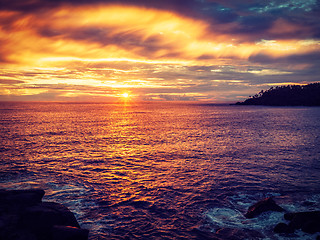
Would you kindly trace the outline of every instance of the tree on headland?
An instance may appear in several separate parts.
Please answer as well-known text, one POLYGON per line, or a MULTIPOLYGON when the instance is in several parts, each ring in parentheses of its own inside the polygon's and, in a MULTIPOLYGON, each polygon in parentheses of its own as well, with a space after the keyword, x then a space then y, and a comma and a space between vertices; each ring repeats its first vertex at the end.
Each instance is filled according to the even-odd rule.
POLYGON ((243 102, 237 102, 236 105, 258 105, 281 106, 320 106, 320 82, 314 83, 302 86, 298 85, 294 85, 271 87, 268 91, 261 90, 257 95, 251 96, 243 102))

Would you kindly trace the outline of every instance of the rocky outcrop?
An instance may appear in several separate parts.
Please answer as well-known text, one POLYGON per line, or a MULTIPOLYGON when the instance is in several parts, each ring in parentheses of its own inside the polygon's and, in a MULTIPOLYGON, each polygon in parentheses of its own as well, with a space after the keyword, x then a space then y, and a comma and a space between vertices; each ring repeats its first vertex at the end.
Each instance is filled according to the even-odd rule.
POLYGON ((41 189, 32 189, 30 190, 9 190, 11 191, 4 190, 0 190, 0 203, 1 205, 5 205, 8 207, 14 207, 14 208, 18 207, 22 207, 34 205, 41 203, 43 197, 45 193, 45 191, 41 189))
POLYGON ((317 232, 320 232, 320 211, 312 211, 308 212, 304 212, 290 213, 285 214, 284 217, 285 219, 290 221, 289 226, 290 226, 295 229, 300 229, 304 232, 313 234, 317 232))
POLYGON ((274 232, 277 233, 281 233, 290 234, 294 232, 294 228, 284 223, 278 223, 274 228, 274 232))
POLYGON ((88 240, 88 230, 81 229, 74 215, 70 212, 68 208, 61 204, 52 202, 42 202, 42 198, 45 193, 43 189, 32 189, 28 190, 0 190, 0 239, 21 240, 88 240))
POLYGON ((254 230, 246 229, 242 229, 226 228, 222 228, 218 230, 217 229, 216 235, 221 239, 239 240, 248 239, 264 239, 264 236, 259 232, 254 230))
POLYGON ((284 211, 284 209, 275 203, 275 201, 270 197, 265 199, 264 199, 249 207, 249 208, 246 214, 245 215, 246 218, 252 218, 256 217, 262 213, 264 212, 271 211, 276 211, 280 212, 284 211))
MULTIPOLYGON (((297 230, 300 230, 306 233, 313 234, 320 233, 320 211, 306 211, 304 212, 300 212, 288 213, 288 212, 284 214, 284 219, 288 221, 285 223, 281 222, 275 225, 273 231, 278 234, 282 234, 290 236, 292 234, 297 230)), ((248 218, 253 218, 259 216, 261 213, 269 211, 276 211, 280 212, 285 211, 283 208, 276 204, 276 202, 271 198, 267 198, 260 201, 249 207, 248 211, 244 216, 248 218)), ((320 235, 316 238, 320 240, 320 235)))
POLYGON ((319 232, 320 232, 320 211, 312 211, 308 212, 285 213, 284 217, 286 220, 290 221, 289 224, 281 223, 277 224, 274 229, 274 232, 279 233, 283 233, 288 234, 292 233, 296 230, 300 229, 304 232, 312 234, 319 232))

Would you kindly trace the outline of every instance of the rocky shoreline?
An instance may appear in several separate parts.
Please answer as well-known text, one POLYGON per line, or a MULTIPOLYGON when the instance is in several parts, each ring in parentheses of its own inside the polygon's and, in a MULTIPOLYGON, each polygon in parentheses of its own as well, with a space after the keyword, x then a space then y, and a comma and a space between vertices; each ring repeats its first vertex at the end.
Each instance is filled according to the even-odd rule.
MULTIPOLYGON (((89 231, 85 229, 81 229, 74 215, 68 208, 61 204, 53 202, 49 202, 41 201, 46 192, 41 189, 15 190, 0 190, 0 240, 88 240, 89 231)), ((284 212, 283 222, 275 223, 273 229, 274 233, 287 237, 294 236, 295 231, 300 230, 309 234, 317 234, 315 239, 320 240, 320 211, 288 212, 277 204, 272 198, 266 198, 250 206, 244 216, 249 219, 257 217, 265 212, 272 211, 284 212)), ((250 232, 233 229, 223 228, 216 233, 213 239, 219 238, 223 239, 237 237, 236 239, 246 238, 249 236, 255 239, 263 239, 262 235, 254 230, 250 232)))
MULTIPOLYGON (((277 204, 271 197, 269 197, 260 201, 249 207, 248 211, 245 215, 246 218, 254 218, 265 212, 271 211, 284 212, 284 220, 289 221, 289 224, 282 222, 276 224, 273 230, 276 233, 288 237, 292 236, 296 230, 300 230, 306 233, 313 234, 320 233, 320 211, 314 211, 296 212, 292 213, 288 212, 277 204)), ((315 239, 320 240, 320 234, 315 239)))
POLYGON ((42 201, 45 191, 41 189, 30 189, 26 190, 0 190, 0 239, 7 240, 88 240, 89 231, 85 229, 81 229, 74 215, 68 208, 61 204, 53 202, 46 202, 42 201))

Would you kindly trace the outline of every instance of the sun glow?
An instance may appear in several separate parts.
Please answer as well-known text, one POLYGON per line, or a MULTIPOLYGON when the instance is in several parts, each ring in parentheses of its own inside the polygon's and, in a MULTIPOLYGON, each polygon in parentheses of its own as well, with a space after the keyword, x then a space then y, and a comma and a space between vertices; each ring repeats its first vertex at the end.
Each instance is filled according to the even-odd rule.
POLYGON ((129 94, 126 92, 120 95, 124 98, 129 98, 129 94))

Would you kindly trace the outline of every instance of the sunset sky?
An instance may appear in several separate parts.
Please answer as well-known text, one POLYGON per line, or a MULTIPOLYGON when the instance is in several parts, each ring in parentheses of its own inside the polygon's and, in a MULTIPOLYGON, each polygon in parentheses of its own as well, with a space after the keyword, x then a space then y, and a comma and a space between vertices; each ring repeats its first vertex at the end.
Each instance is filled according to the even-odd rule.
POLYGON ((109 0, 23 0, 0 0, 0 100, 63 101, 113 101, 127 95, 131 100, 191 100, 217 102, 217 103, 241 101, 263 89, 268 89, 272 86, 318 82, 320 74, 320 0, 255 0, 232 0, 228 1, 216 0, 109 0))

